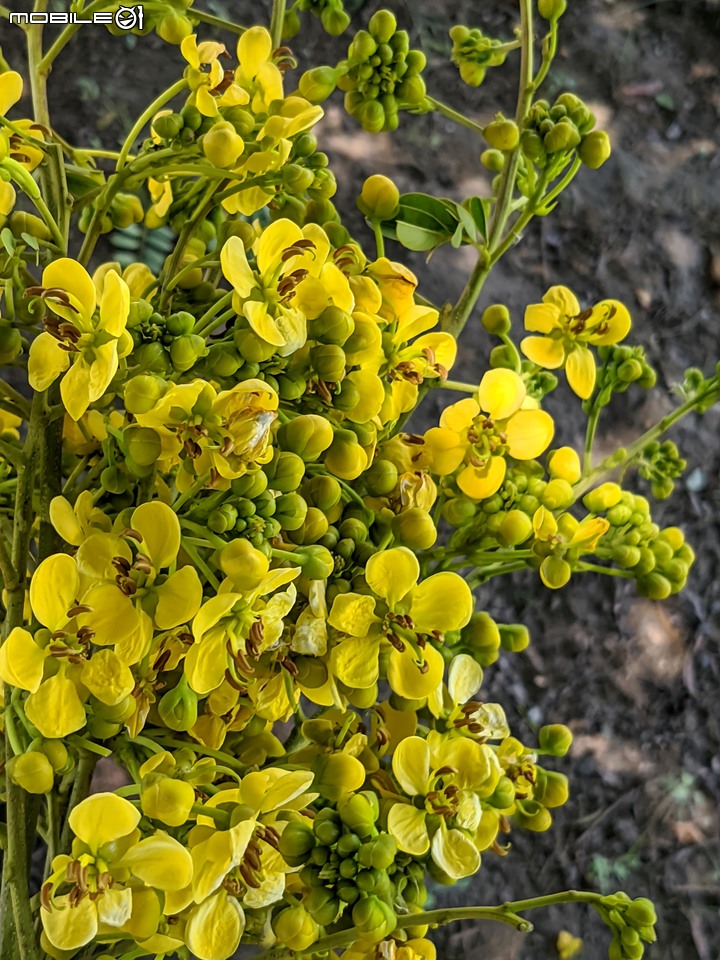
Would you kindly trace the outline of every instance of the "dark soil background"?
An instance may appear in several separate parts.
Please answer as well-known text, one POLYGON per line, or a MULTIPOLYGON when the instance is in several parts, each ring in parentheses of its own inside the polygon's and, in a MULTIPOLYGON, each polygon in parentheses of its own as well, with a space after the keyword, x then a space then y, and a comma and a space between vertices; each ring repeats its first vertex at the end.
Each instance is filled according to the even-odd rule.
MULTIPOLYGON (((658 943, 648 954, 657 960, 718 960, 720 956, 720 709, 720 535, 720 414, 687 420, 673 434, 690 464, 671 501, 657 508, 659 522, 682 524, 699 555, 684 594, 660 605, 637 597, 624 581, 585 575, 557 594, 543 590, 535 576, 487 585, 480 599, 497 618, 525 622, 532 628, 533 644, 523 655, 507 656, 487 672, 484 696, 504 703, 516 734, 529 740, 543 722, 568 722, 576 735, 571 755, 556 766, 571 776, 572 797, 547 835, 514 834, 512 852, 504 860, 488 854, 477 878, 433 893, 437 903, 492 903, 575 887, 650 896, 659 907, 658 943)), ((534 223, 487 283, 481 306, 500 299, 510 306, 519 330, 525 303, 536 301, 550 284, 565 283, 587 304, 606 296, 624 300, 634 316, 633 340, 643 344, 660 377, 653 395, 630 391, 612 406, 601 427, 603 450, 625 443, 673 407, 672 388, 690 364, 710 372, 720 355, 720 6, 716 0, 572 0, 561 24, 561 45, 545 95, 571 90, 588 100, 615 143, 613 157, 600 172, 582 171, 551 217, 534 223)), ((440 116, 404 117, 397 135, 364 134, 333 99, 319 130, 339 181, 338 206, 368 241, 353 202, 364 177, 377 171, 393 176, 402 190, 415 189, 461 199, 489 191, 489 176, 479 163, 482 141, 440 116)), ((114 38, 99 28, 85 30, 59 58, 52 79, 52 115, 59 133, 76 143, 115 147, 139 111, 182 72, 181 56, 154 38, 114 38)), ((485 122, 498 110, 513 113, 515 70, 512 58, 477 91, 463 86, 449 60, 448 28, 456 22, 482 27, 488 34, 511 38, 517 7, 506 0, 388 0, 414 41, 428 54, 428 91, 485 122)), ((568 906, 536 914, 536 932, 527 937, 496 926, 458 925, 435 934, 442 960, 535 960, 556 957, 556 935, 563 928, 584 939, 583 960, 605 958, 609 936, 591 910, 568 906)), ((412 259, 424 294, 439 303, 458 294, 473 261, 468 249, 412 259)), ((478 380, 491 345, 475 316, 464 333, 453 378, 478 380)), ((312 28, 292 44, 302 69, 343 53, 343 45, 312 28)), ((251 0, 205 1, 204 9, 248 23, 265 17, 265 6, 251 0)), ((562 410, 563 442, 581 443, 582 419, 577 401, 559 391, 554 410, 562 410)), ((379 3, 355 2, 353 27, 364 25, 379 3)), ((0 34, 5 55, 15 64, 15 31, 2 24, 0 34)), ((440 402, 433 395, 414 424, 418 429, 436 417, 440 402)))

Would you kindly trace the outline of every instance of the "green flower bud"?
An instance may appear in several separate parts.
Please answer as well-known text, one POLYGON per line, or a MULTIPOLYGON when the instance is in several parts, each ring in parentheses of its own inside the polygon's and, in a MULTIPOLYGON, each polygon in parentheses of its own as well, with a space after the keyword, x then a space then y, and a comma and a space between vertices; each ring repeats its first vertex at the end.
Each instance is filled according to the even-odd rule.
POLYGON ((606 482, 588 493, 583 499, 583 503, 590 512, 597 513, 601 513, 615 506, 620 502, 622 495, 622 489, 618 484, 610 482, 606 482))
POLYGON ((313 832, 318 841, 325 846, 332 846, 337 842, 341 835, 342 831, 341 824, 337 814, 332 808, 325 808, 319 812, 316 818, 313 822, 313 832))
POLYGON ((364 30, 360 30, 353 39, 348 51, 348 58, 350 62, 358 64, 365 62, 376 52, 378 44, 371 34, 364 30))
POLYGON ((328 420, 318 415, 309 414, 299 416, 281 426, 277 435, 278 444, 286 451, 294 452, 306 462, 313 462, 317 460, 322 452, 328 449, 333 442, 333 428, 328 420))
POLYGON ((379 133, 384 129, 386 121, 386 116, 385 111, 381 103, 376 100, 365 101, 358 110, 356 116, 362 127, 369 133, 379 133))
POLYGON ((540 498, 543 505, 551 510, 565 509, 571 505, 574 501, 575 497, 572 486, 564 479, 556 478, 549 481, 545 487, 540 498))
POLYGON ((503 304, 493 304, 485 309, 482 315, 481 322, 486 331, 493 335, 500 336, 504 336, 508 334, 511 328, 511 320, 508 308, 503 304))
MULTIPOLYGON (((316 544, 328 531, 329 523, 326 515, 315 507, 307 508, 307 512, 301 525, 297 528, 289 532, 289 537, 294 543, 302 545, 309 544, 316 544)), ((276 514, 276 518, 282 525, 282 519, 280 514, 276 514)))
POLYGON ((244 149, 244 142, 241 136, 237 133, 233 124, 228 121, 219 121, 214 124, 208 133, 203 136, 201 143, 204 154, 213 166, 221 168, 230 168, 236 164, 244 149))
POLYGON ((323 887, 315 887, 304 899, 303 904, 315 921, 322 926, 328 926, 334 923, 340 913, 341 907, 340 901, 335 897, 333 891, 323 887))
POLYGON ((397 918, 391 907, 377 896, 372 895, 355 903, 352 912, 352 922, 362 939, 367 939, 373 942, 378 942, 390 935, 395 928, 397 918))
POLYGON ((429 513, 419 507, 410 507, 394 517, 391 525, 394 536, 399 543, 413 550, 426 550, 433 546, 437 539, 437 530, 429 513))
POLYGON ((9 220, 10 229, 14 236, 19 237, 23 232, 38 239, 48 241, 52 240, 52 233, 44 221, 35 215, 24 211, 16 210, 11 213, 9 220))
POLYGON ((543 832, 549 829, 552 824, 552 818, 548 810, 536 800, 517 801, 516 809, 512 818, 520 827, 535 832, 543 832))
POLYGON ((485 126, 483 133, 484 138, 492 148, 502 151, 512 151, 518 146, 520 135, 519 128, 515 122, 498 115, 495 120, 485 126))
POLYGON ((573 737, 569 728, 561 724, 550 724, 540 728, 538 736, 538 741, 540 749, 545 753, 552 756, 559 757, 565 756, 568 752, 572 743, 573 737))
POLYGON ((503 649, 509 652, 515 653, 523 651, 529 646, 530 640, 529 632, 526 626, 519 624, 513 624, 511 625, 498 625, 500 639, 500 643, 503 649))
POLYGON ((412 106, 416 106, 422 103, 427 94, 426 84, 423 78, 418 75, 406 77, 396 90, 398 100, 412 106))
POLYGON ((298 93, 312 104, 319 104, 325 101, 335 90, 338 78, 343 72, 328 66, 319 66, 302 73, 298 83, 298 93))
POLYGON ((222 119, 229 122, 237 133, 242 137, 248 136, 253 130, 255 126, 255 117, 251 110, 238 105, 222 109, 222 119))
POLYGON ((350 23, 350 17, 341 7, 331 6, 326 6, 321 13, 320 17, 323 28, 330 36, 339 36, 346 30, 350 23))
POLYGON ((185 118, 181 115, 170 111, 159 114, 152 120, 152 128, 156 135, 162 139, 171 140, 175 139, 180 133, 185 123, 185 118))
MULTIPOLYGON (((492 172, 496 173, 500 172, 503 168, 505 160, 503 153, 495 149, 489 149, 482 152, 480 157, 480 161, 485 168, 492 172)), ((485 71, 482 70, 483 77, 485 71)))
POLYGON ((564 118, 557 123, 543 136, 543 144, 548 153, 552 153, 574 149, 579 144, 581 139, 579 131, 573 122, 568 118, 564 118))
POLYGON ((0 364, 11 364, 22 351, 22 339, 20 331, 6 323, 0 326, 0 364))
POLYGON ((385 459, 378 458, 373 463, 362 475, 369 493, 373 496, 384 496, 390 493, 396 486, 398 479, 398 472, 397 468, 393 462, 385 459))
POLYGON ((208 353, 204 337, 196 334, 191 334, 174 339, 170 346, 170 357, 175 370, 182 373, 191 369, 200 357, 208 353))
POLYGON ((310 351, 310 359, 317 376, 326 383, 334 383, 343 379, 345 372, 346 357, 344 352, 340 346, 333 344, 319 344, 312 347, 310 351))
POLYGON ((295 657, 294 662, 297 669, 297 682, 302 686, 311 689, 316 689, 322 686, 327 682, 328 676, 328 668, 324 661, 318 657, 309 657, 295 657))
POLYGON ((288 41, 292 39, 296 36, 300 29, 301 24, 299 15, 294 8, 285 11, 282 30, 282 37, 283 41, 288 41))
POLYGON ((305 471, 305 465, 302 459, 296 454, 289 451, 280 451, 276 450, 272 460, 262 468, 268 479, 270 488, 281 493, 291 492, 297 489, 301 482, 305 471))
POLYGON ((338 805, 338 813, 343 824, 359 837, 365 839, 375 834, 375 824, 379 816, 379 807, 377 795, 370 791, 364 791, 343 798, 338 805))
POLYGON ((568 776, 552 771, 548 771, 537 767, 537 780, 534 792, 534 798, 545 807, 551 809, 562 806, 568 801, 569 793, 568 776))
POLYGON ((144 216, 144 212, 142 204, 139 198, 133 194, 123 193, 118 193, 113 200, 110 207, 109 214, 114 225, 121 229, 125 229, 135 223, 140 223, 144 216))
POLYGON ((189 731, 197 721, 198 712, 197 707, 198 698, 183 675, 175 688, 169 690, 163 695, 158 704, 158 712, 165 726, 174 731, 189 731))
POLYGON ((27 792, 33 794, 47 794, 53 789, 54 781, 54 770, 46 755, 39 751, 29 751, 29 752, 12 757, 7 761, 6 771, 13 783, 20 787, 27 792))
POLYGON ((353 857, 359 850, 362 844, 360 837, 354 833, 346 833, 338 840, 337 851, 339 856, 345 858, 353 857))
POLYGON ((123 439, 128 452, 134 461, 141 466, 148 466, 153 464, 159 459, 162 445, 159 435, 152 429, 133 424, 123 430, 123 439))
POLYGON ((391 835, 384 833, 364 844, 358 855, 359 862, 364 866, 373 868, 385 872, 393 863, 397 852, 397 844, 391 835))
POLYGON ((391 179, 381 175, 373 175, 365 180, 359 197, 357 201, 357 205, 361 212, 371 220, 382 221, 392 219, 397 213, 399 208, 400 194, 398 189, 391 179))
POLYGON ((490 353, 489 361, 492 368, 500 368, 515 369, 516 358, 513 350, 504 345, 500 345, 493 348, 490 353))
POLYGON ((657 921, 657 915, 652 901, 646 898, 639 898, 634 900, 626 910, 624 915, 626 921, 636 928, 646 927, 655 925, 657 921))
POLYGON ((192 23, 188 18, 171 9, 169 9, 156 26, 155 30, 158 36, 166 42, 176 45, 180 45, 184 39, 192 33, 192 23))
POLYGON ((486 611, 475 611, 468 624, 462 628, 461 635, 462 643, 469 648, 473 656, 481 666, 489 665, 497 660, 501 642, 501 635, 499 627, 486 611))
POLYGON ((308 949, 317 939, 319 934, 318 925, 303 906, 297 905, 284 909, 273 918, 272 923, 273 930, 279 941, 291 950, 300 952, 308 949))
POLYGON ((591 169, 597 169, 604 164, 611 154, 611 143, 606 131, 595 130, 588 133, 581 142, 578 148, 578 155, 583 163, 591 169))
POLYGON ((310 545, 296 552, 297 561, 301 564, 304 576, 309 580, 325 580, 332 574, 334 567, 334 561, 332 555, 327 548, 317 545, 310 545))
POLYGON ((348 881, 339 883, 337 889, 338 897, 342 902, 350 904, 354 903, 360 895, 360 892, 354 883, 348 881))
POLYGON ((353 480, 360 476, 367 466, 367 455, 358 442, 355 434, 350 430, 343 429, 337 431, 324 459, 326 469, 335 476, 345 480, 353 480))
POLYGON ((567 6, 567 0, 538 0, 538 13, 544 18, 552 22, 556 21, 565 13, 567 6))
POLYGON ((494 792, 487 800, 491 805, 501 810, 509 807, 513 804, 515 797, 515 787, 512 780, 506 776, 502 776, 499 781, 494 792))
POLYGON ((392 12, 386 9, 383 9, 376 12, 371 18, 368 25, 369 31, 378 44, 388 43, 397 29, 397 22, 396 18, 392 12))
POLYGON ((498 539, 503 546, 513 546, 525 542, 532 534, 533 530, 531 517, 516 508, 507 512, 502 519, 498 532, 498 539))
POLYGON ((618 565, 624 569, 630 569, 637 566, 641 558, 640 550, 636 546, 621 544, 613 548, 612 558, 618 565))
POLYGON ((308 508, 306 501, 296 492, 281 495, 276 502, 276 508, 274 516, 284 530, 289 531, 294 531, 300 529, 303 525, 307 516, 308 508))
POLYGON ((672 592, 672 585, 666 577, 657 572, 652 572, 638 580, 638 589, 641 594, 653 600, 665 600, 672 592))

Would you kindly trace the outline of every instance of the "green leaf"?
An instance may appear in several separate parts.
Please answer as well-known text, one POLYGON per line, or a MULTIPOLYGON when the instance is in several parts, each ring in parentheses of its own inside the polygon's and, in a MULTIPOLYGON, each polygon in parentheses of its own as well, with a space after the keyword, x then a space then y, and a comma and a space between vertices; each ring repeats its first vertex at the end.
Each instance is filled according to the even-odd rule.
POLYGON ((461 233, 461 243, 463 234, 466 234, 470 241, 475 244, 478 240, 478 231, 477 226, 472 216, 462 205, 457 205, 457 213, 459 218, 463 233, 461 233))
POLYGON ((457 228, 451 239, 452 246, 456 249, 460 247, 463 243, 465 239, 465 228, 463 223, 459 223, 457 228))
POLYGON ((26 232, 22 232, 21 237, 27 245, 37 252, 39 249, 39 245, 37 239, 33 236, 26 232))
POLYGON ((12 256, 15 251, 15 240, 12 233, 9 228, 5 227, 0 232, 0 241, 9 255, 12 256))
POLYGON ((463 201, 462 207, 470 214, 480 234, 483 238, 487 238, 487 223, 489 218, 490 204, 490 200, 477 197, 473 197, 463 201))
POLYGON ((449 239, 448 235, 422 227, 413 225, 403 222, 398 222, 396 226, 396 235, 399 242, 408 249, 416 252, 433 250, 444 243, 449 239))

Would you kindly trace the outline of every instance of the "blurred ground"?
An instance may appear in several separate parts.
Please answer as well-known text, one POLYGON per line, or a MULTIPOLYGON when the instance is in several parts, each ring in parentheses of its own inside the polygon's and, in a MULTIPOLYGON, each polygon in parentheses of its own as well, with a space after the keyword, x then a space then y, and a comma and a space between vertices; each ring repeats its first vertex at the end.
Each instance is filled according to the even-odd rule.
MULTIPOLYGON (((518 735, 529 737, 545 722, 568 722, 577 735, 571 756, 558 767, 571 776, 572 796, 548 834, 513 836, 513 851, 503 860, 488 855, 478 878, 437 894, 439 903, 495 902, 576 887, 650 895, 659 907, 658 944, 649 953, 656 960, 717 960, 720 956, 720 840, 717 810, 720 797, 720 582, 720 441, 720 415, 717 411, 683 424, 673 435, 690 464, 671 502, 657 510, 662 522, 682 524, 699 554, 685 594, 660 605, 637 598, 622 581, 580 576, 558 595, 543 591, 533 576, 489 585, 480 599, 494 615, 530 624, 534 641, 526 653, 505 659, 487 671, 485 697, 503 702, 518 735)), ((720 6, 701 0, 588 0, 571 3, 562 23, 562 43, 546 95, 572 90, 588 100, 614 139, 614 157, 600 172, 582 172, 551 217, 534 224, 492 276, 481 302, 507 301, 519 326, 523 309, 553 283, 566 283, 587 304, 606 296, 622 299, 633 311, 636 338, 659 371, 659 388, 651 399, 629 392, 612 407, 605 420, 603 445, 610 449, 636 435, 671 407, 671 386, 691 363, 709 372, 720 354, 720 92, 719 65, 720 6)), ((398 135, 367 136, 332 102, 320 130, 340 184, 338 204, 362 233, 353 202, 362 178, 377 171, 392 175, 401 187, 460 199, 487 191, 487 175, 478 163, 481 141, 442 117, 404 118, 398 135)), ((129 128, 133 116, 183 70, 179 55, 150 38, 117 38, 88 29, 56 63, 53 114, 59 133, 79 143, 94 135, 112 148, 129 128)), ((429 92, 485 122, 499 108, 512 113, 514 70, 493 71, 480 91, 462 87, 448 58, 447 29, 460 21, 510 38, 516 5, 498 0, 388 0, 429 58, 429 92)), ((536 933, 527 938, 493 927, 461 926, 437 934, 442 960, 538 960, 555 957, 555 937, 565 927, 585 939, 584 960, 605 958, 608 935, 587 909, 565 907, 536 915, 536 933)), ((439 303, 459 292, 472 262, 467 251, 442 250, 426 265, 420 256, 413 261, 424 294, 439 303)), ((475 317, 465 330, 454 378, 478 380, 491 346, 475 317)), ((259 18, 259 4, 246 0, 197 4, 242 21, 259 18)), ((293 47, 303 68, 317 63, 328 42, 314 31, 293 47)), ((580 442, 580 409, 563 393, 564 442, 580 442)), ((379 3, 355 3, 355 25, 363 25, 379 3)), ((437 401, 432 397, 415 427, 437 415, 437 401)), ((330 46, 341 57, 342 42, 330 46)))

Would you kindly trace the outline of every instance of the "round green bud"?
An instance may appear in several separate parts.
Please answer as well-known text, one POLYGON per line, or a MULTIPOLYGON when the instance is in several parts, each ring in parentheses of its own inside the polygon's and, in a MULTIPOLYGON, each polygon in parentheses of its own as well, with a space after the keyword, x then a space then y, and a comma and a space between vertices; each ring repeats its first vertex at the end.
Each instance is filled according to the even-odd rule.
POLYGON ((335 811, 330 808, 326 808, 320 811, 313 823, 313 832, 318 841, 325 846, 333 846, 338 840, 342 833, 342 829, 340 821, 335 811))
POLYGON ((0 364, 11 364, 22 351, 22 337, 18 329, 5 324, 0 325, 0 364))
POLYGON ((557 20, 565 13, 567 6, 567 0, 538 0, 538 13, 544 18, 552 22, 557 20))
POLYGON ((524 650, 529 646, 530 640, 530 635, 526 626, 519 624, 512 624, 510 625, 498 625, 500 640, 500 644, 504 650, 514 653, 520 652, 524 650))
POLYGON ((568 752, 572 743, 573 737, 571 732, 567 726, 560 724, 550 724, 540 728, 538 736, 538 741, 540 749, 544 752, 552 756, 559 757, 565 756, 568 752))
POLYGON ((627 908, 624 915, 626 921, 636 928, 649 927, 654 926, 657 921, 657 915, 652 901, 646 898, 636 898, 627 908))
POLYGON ((543 505, 551 510, 565 509, 573 503, 575 498, 572 486, 564 479, 556 478, 549 481, 545 487, 540 498, 543 505))
POLYGON ((552 817, 546 808, 541 804, 535 800, 525 800, 517 803, 515 811, 512 818, 520 827, 535 832, 543 832, 549 829, 552 823, 552 817))
POLYGON ((362 476, 368 491, 373 496, 384 496, 392 492, 397 484, 398 478, 398 470, 394 463, 389 460, 380 458, 375 460, 371 466, 364 472, 362 476))
POLYGON ((581 139, 579 131, 573 122, 568 118, 563 118, 554 125, 543 137, 543 144, 548 153, 552 153, 574 149, 579 144, 581 139))
POLYGON ((289 451, 276 451, 272 460, 262 468, 268 479, 269 487, 278 492, 283 493, 295 491, 302 481, 305 470, 305 464, 301 457, 289 451))
POLYGON ((377 796, 368 790, 344 797, 338 804, 338 811, 342 823, 360 838, 367 838, 375 833, 375 824, 379 816, 379 807, 377 796))
POLYGON ((308 511, 308 507, 304 498, 297 493, 292 492, 290 493, 281 495, 276 501, 275 518, 284 530, 289 531, 294 531, 300 529, 305 521, 308 511))
POLYGON ((171 8, 155 26, 155 31, 159 37, 168 43, 175 45, 180 45, 184 39, 192 34, 192 23, 187 17, 183 16, 171 8))
POLYGON ((352 923, 362 939, 367 939, 373 942, 378 942, 390 935, 395 928, 397 918, 392 908, 377 896, 371 895, 355 903, 352 912, 352 923))
POLYGON ((429 513, 419 507, 410 507, 394 517, 391 525, 394 537, 401 545, 413 550, 426 550, 433 546, 437 539, 437 530, 429 513))
POLYGON ((578 148, 578 155, 585 166, 591 169, 597 169, 604 164, 611 154, 611 143, 608 135, 605 131, 593 130, 586 135, 581 142, 578 148))
POLYGON ((359 850, 362 845, 362 841, 358 835, 354 833, 346 833, 338 841, 337 849, 338 855, 344 858, 353 857, 359 850))
POLYGON ((469 498, 464 496, 458 496, 449 500, 444 503, 441 512, 444 519, 454 527, 458 527, 471 520, 475 515, 477 511, 477 503, 469 498))
POLYGON ((201 356, 207 352, 205 338, 197 334, 191 334, 174 339, 170 346, 170 357, 174 369, 180 373, 189 371, 201 356))
POLYGON ((166 692, 159 701, 157 710, 165 726, 172 730, 180 732, 186 732, 192 728, 197 721, 198 713, 198 697, 183 677, 178 683, 176 687, 166 692))
POLYGON ((10 758, 7 762, 6 771, 13 783, 29 793, 38 795, 48 793, 53 789, 55 773, 47 756, 42 752, 33 750, 10 758))
POLYGON ((118 193, 113 200, 110 207, 109 214, 114 225, 121 229, 125 229, 134 224, 142 221, 144 214, 143 206, 139 198, 133 194, 123 193, 118 193))
POLYGON ((206 158, 216 167, 227 168, 234 166, 244 150, 244 141, 230 121, 219 121, 214 124, 208 133, 202 137, 202 148, 206 158))
POLYGON ((339 36, 346 30, 350 23, 350 17, 342 7, 337 7, 328 5, 321 12, 320 17, 323 28, 330 36, 339 36))
POLYGON ((498 345, 491 350, 489 360, 491 368, 500 368, 515 369, 515 354, 511 349, 504 345, 498 345))
POLYGON ((311 69, 302 74, 298 83, 298 93, 312 104, 319 104, 325 101, 335 90, 339 74, 337 69, 327 66, 320 66, 311 69))
POLYGON ((53 239, 51 231, 42 219, 33 214, 24 211, 16 210, 11 213, 9 220, 10 229, 14 236, 19 237, 22 233, 26 233, 31 236, 41 240, 49 241, 53 239))
POLYGON ((310 915, 303 906, 295 905, 284 909, 272 919, 272 929, 279 941, 291 950, 299 952, 307 950, 317 940, 319 932, 317 923, 310 915))
POLYGON ((367 455, 361 445, 357 442, 357 438, 353 431, 344 429, 337 431, 324 459, 326 469, 335 476, 345 480, 353 480, 360 476, 367 466, 367 455))
POLYGON ((156 135, 162 139, 171 140, 175 139, 180 133, 185 123, 184 117, 180 114, 170 112, 166 112, 155 117, 152 122, 152 128, 156 135))
POLYGON ((481 318, 481 322, 486 331, 491 334, 497 336, 506 336, 509 332, 511 328, 511 320, 508 308, 503 304, 493 304, 485 309, 481 318))
POLYGON ((139 466, 148 466, 153 464, 159 459, 162 445, 159 435, 152 429, 133 424, 123 430, 123 440, 129 455, 139 466))
POLYGON ((485 168, 494 173, 499 173, 503 168, 505 160, 503 153, 499 150, 495 149, 489 149, 482 152, 480 157, 480 161, 485 168))
POLYGON ((392 12, 386 9, 383 9, 376 12, 371 18, 368 25, 369 31, 378 44, 388 43, 397 29, 397 22, 396 18, 392 12))
POLYGON ((580 478, 582 474, 582 470, 579 456, 576 450, 566 446, 553 451, 548 458, 548 470, 551 477, 563 480, 570 484, 576 483, 580 478))
POLYGON ((610 509, 615 506, 620 502, 622 495, 622 489, 618 484, 611 482, 606 482, 589 492, 583 499, 583 503, 589 511, 596 513, 600 513, 610 509))
POLYGON ((672 584, 666 577, 659 573, 655 572, 651 572, 638 581, 638 589, 641 594, 653 600, 664 600, 672 594, 672 584))
POLYGON ((313 414, 306 414, 297 417, 281 426, 277 435, 278 444, 286 451, 292 452, 299 456, 306 462, 313 462, 317 460, 322 452, 329 448, 333 442, 333 429, 331 423, 324 417, 313 414))
POLYGON ((545 807, 551 809, 562 806, 567 802, 569 795, 569 785, 567 776, 557 772, 537 768, 537 781, 533 794, 535 799, 545 807))
POLYGON ((334 923, 340 912, 341 904, 332 891, 324 887, 316 887, 304 898, 303 905, 315 921, 322 926, 328 926, 334 923))
POLYGON ((343 379, 345 372, 346 358, 342 347, 335 344, 318 344, 310 348, 310 359, 317 376, 326 383, 335 383, 343 379))
POLYGON ((481 666, 486 666, 496 661, 501 644, 501 635, 500 628, 486 611, 475 611, 468 624, 462 628, 461 637, 463 644, 471 650, 473 656, 481 666))
POLYGON ((325 580, 332 574, 334 567, 334 561, 332 555, 327 548, 316 544, 307 546, 300 550, 296 551, 296 557, 302 568, 304 576, 309 580, 325 580))
POLYGON ((485 139, 491 148, 502 151, 512 151, 518 146, 520 135, 519 129, 515 121, 499 116, 490 123, 485 126, 483 133, 485 139))
POLYGON ((381 103, 376 100, 371 100, 363 103, 358 110, 356 116, 362 127, 369 133, 379 133, 384 129, 386 118, 385 111, 381 103))
POLYGON ((382 221, 392 219, 397 213, 399 208, 400 194, 398 189, 391 179, 381 175, 373 175, 365 180, 359 197, 357 201, 357 205, 361 212, 371 220, 382 221))
POLYGON ((533 530, 531 517, 516 508, 507 512, 502 519, 498 531, 498 539, 503 546, 513 546, 525 542, 532 534, 533 530))
MULTIPOLYGON (((329 524, 327 516, 320 510, 314 507, 308 508, 302 524, 294 530, 289 531, 289 539, 296 544, 304 545, 315 544, 324 537, 328 530, 329 524)), ((281 514, 276 513, 276 519, 282 524, 283 520, 281 514)))

